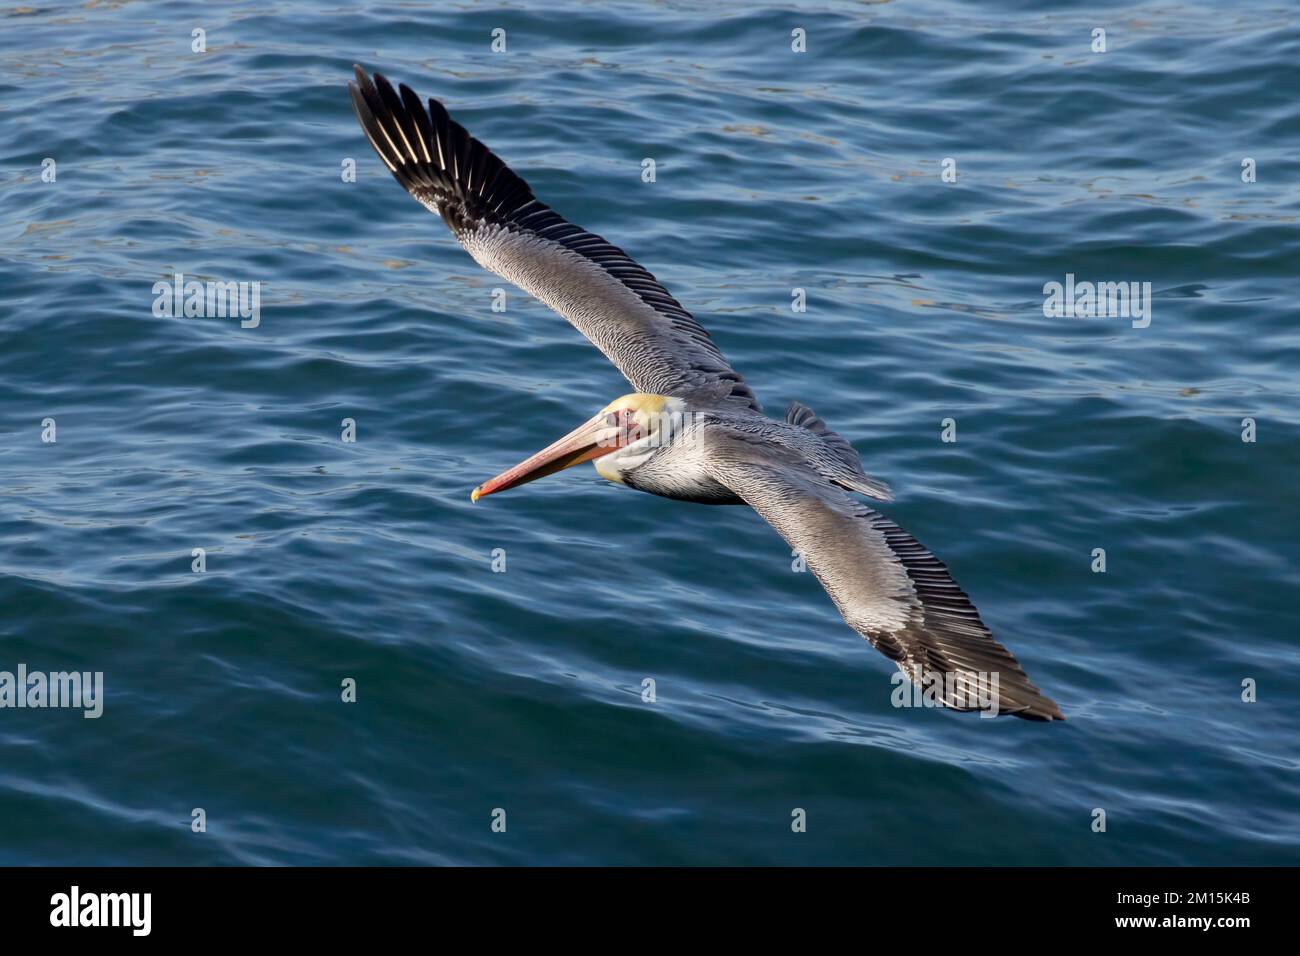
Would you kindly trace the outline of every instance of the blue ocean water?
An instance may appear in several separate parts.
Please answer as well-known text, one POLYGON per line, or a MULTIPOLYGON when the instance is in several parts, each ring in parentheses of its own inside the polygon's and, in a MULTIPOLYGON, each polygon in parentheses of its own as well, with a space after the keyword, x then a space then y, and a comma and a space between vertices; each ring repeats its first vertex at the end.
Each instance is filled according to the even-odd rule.
POLYGON ((747 7, 677 3, 33 3, 0 16, 0 670, 103 672, 103 711, 0 709, 0 864, 1271 864, 1300 862, 1297 601, 1300 336, 1295 319, 1300 111, 1296 108, 1297 10, 1286 4, 843 3, 747 7), (749 509, 694 506, 627 492, 583 467, 471 506, 469 489, 558 437, 629 387, 563 320, 510 286, 505 313, 491 310, 498 278, 482 271, 392 180, 357 127, 345 89, 354 61, 438 98, 564 215, 626 248, 691 309, 774 414, 795 398, 816 409, 898 493, 884 510, 946 561, 989 625, 1069 718, 1053 726, 891 706, 891 665, 846 627, 811 575, 793 573, 785 544, 749 509), (1150 323, 1044 316, 1044 283, 1079 280, 1150 282, 1150 323), (155 316, 153 284, 175 276, 260 284, 260 320, 155 316))

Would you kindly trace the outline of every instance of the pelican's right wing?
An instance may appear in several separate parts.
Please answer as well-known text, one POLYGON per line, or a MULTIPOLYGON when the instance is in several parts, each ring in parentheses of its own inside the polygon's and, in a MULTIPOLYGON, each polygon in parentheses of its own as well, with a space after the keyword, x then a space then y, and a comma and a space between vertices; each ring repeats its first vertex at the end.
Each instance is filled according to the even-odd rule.
POLYGON ((357 66, 357 84, 349 84, 354 109, 370 143, 400 184, 415 198, 442 218, 453 234, 479 264, 525 290, 564 317, 603 352, 637 390, 644 393, 679 396, 705 392, 715 399, 758 410, 755 396, 696 321, 650 273, 615 245, 568 222, 534 197, 526 182, 449 116, 443 105, 430 98, 427 112, 416 94, 403 84, 398 94, 381 74, 370 77, 357 66))
POLYGON ((773 526, 803 559, 835 603, 847 623, 896 664, 910 680, 923 686, 935 680, 936 700, 959 710, 988 709, 988 702, 996 698, 998 712, 1036 720, 1065 719, 1057 705, 1030 682, 1014 656, 994 639, 971 602, 938 559, 890 520, 828 482, 792 452, 729 428, 709 428, 707 466, 714 478, 731 489, 773 526))

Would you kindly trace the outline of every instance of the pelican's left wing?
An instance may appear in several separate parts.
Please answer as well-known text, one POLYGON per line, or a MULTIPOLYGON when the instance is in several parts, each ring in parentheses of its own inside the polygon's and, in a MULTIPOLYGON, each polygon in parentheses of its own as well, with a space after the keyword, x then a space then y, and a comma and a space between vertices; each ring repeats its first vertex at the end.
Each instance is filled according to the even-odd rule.
POLYGON ((937 701, 958 710, 988 709, 995 698, 998 712, 1036 720, 1064 719, 1057 705, 1030 682, 1014 655, 994 639, 966 594, 959 588, 943 564, 896 524, 829 482, 792 451, 724 426, 713 426, 707 431, 708 468, 713 477, 736 493, 778 531, 801 556, 832 599, 847 623, 890 659, 915 683, 932 684, 937 701))
POLYGON ((619 248, 569 222, 534 197, 526 182, 450 117, 439 101, 429 99, 427 112, 416 94, 403 84, 398 93, 380 73, 371 78, 357 66, 355 84, 349 84, 354 109, 371 144, 398 182, 416 199, 441 217, 453 234, 479 264, 525 290, 563 316, 603 352, 639 392, 676 396, 705 392, 715 399, 759 411, 755 396, 698 323, 653 276, 619 248))

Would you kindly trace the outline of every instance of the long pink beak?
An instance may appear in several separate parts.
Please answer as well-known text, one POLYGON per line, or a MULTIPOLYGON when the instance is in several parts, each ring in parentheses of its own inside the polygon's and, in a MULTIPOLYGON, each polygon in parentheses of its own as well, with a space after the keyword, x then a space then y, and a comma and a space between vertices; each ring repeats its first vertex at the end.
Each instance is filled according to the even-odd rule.
POLYGON ((627 439, 615 425, 609 412, 603 411, 567 435, 514 467, 479 485, 471 494, 471 500, 475 502, 481 497, 511 488, 555 473, 580 463, 592 460, 617 450, 627 439))

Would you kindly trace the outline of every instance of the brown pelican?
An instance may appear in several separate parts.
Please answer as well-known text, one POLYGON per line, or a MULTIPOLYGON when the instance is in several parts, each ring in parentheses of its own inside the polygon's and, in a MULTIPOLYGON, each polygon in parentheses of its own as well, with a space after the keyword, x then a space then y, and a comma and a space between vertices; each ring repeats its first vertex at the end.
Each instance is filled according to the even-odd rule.
POLYGON ((571 223, 534 197, 527 183, 430 99, 426 110, 413 90, 357 68, 350 95, 363 130, 385 166, 415 199, 439 216, 476 262, 536 297, 570 322, 616 366, 637 391, 610 402, 587 422, 535 455, 474 489, 473 501, 589 460, 602 477, 634 489, 678 500, 718 504, 748 504, 786 540, 826 590, 847 623, 890 659, 924 695, 919 702, 1041 720, 1064 719, 1059 707, 1030 682, 1014 656, 993 638, 968 598, 940 561, 902 529, 849 493, 889 501, 888 486, 866 474, 856 451, 807 407, 794 402, 781 422, 764 415, 753 392, 697 322, 651 274, 619 248, 571 223))

